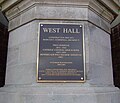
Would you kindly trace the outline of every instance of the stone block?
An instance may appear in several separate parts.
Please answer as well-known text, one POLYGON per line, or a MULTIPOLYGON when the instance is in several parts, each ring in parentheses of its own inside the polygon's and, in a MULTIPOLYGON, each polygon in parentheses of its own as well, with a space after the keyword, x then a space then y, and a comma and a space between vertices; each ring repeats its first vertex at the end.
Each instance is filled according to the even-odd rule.
POLYGON ((88 66, 89 64, 89 70, 87 70, 87 76, 88 74, 87 78, 89 81, 91 85, 112 85, 113 83, 112 65, 111 54, 110 36, 109 34, 99 28, 94 26, 93 24, 89 24, 89 31, 90 31, 88 35, 89 35, 89 44, 88 49, 89 47, 89 61, 88 66))
POLYGON ((90 35, 90 41, 95 42, 97 42, 102 45, 108 48, 111 48, 110 37, 110 35, 106 32, 102 30, 94 25, 89 23, 90 35))
POLYGON ((90 48, 89 53, 89 59, 90 57, 89 62, 92 63, 96 63, 97 65, 97 63, 101 64, 101 59, 102 55, 100 47, 101 48, 101 46, 100 46, 96 43, 94 42, 90 42, 90 46, 89 50, 90 48), (100 50, 100 51, 99 52, 99 50, 100 50))
POLYGON ((111 32, 111 28, 110 30, 111 27, 109 23, 110 22, 108 22, 99 15, 96 15, 98 14, 92 11, 93 10, 88 10, 88 20, 94 24, 101 28, 109 33, 111 32))
POLYGON ((7 55, 8 53, 7 60, 7 69, 8 67, 8 66, 15 65, 17 65, 19 60, 19 48, 20 47, 16 46, 12 48, 8 48, 8 52, 7 55))
POLYGON ((36 39, 32 40, 28 42, 25 42, 21 44, 14 47, 9 48, 8 51, 7 64, 7 68, 11 67, 9 66, 18 65, 30 63, 36 63, 37 61, 37 51, 38 43, 36 39))
POLYGON ((110 23, 106 21, 101 18, 100 19, 100 24, 102 28, 110 33, 111 33, 111 27, 110 23))
POLYGON ((9 48, 14 47, 12 46, 20 45, 22 43, 30 41, 34 39, 37 39, 38 35, 38 21, 34 21, 29 23, 25 25, 23 25, 23 26, 18 28, 13 31, 12 30, 9 34, 9 48))
POLYGON ((24 64, 33 63, 37 63, 37 50, 38 44, 38 40, 34 39, 36 40, 33 40, 28 42, 22 43, 19 47, 19 51, 20 49, 19 54, 19 64, 24 64))
POLYGON ((102 48, 101 47, 102 51, 102 56, 101 61, 102 59, 102 64, 107 66, 111 68, 112 68, 112 60, 111 53, 111 49, 107 48, 108 47, 101 46, 102 48), (103 59, 103 57, 104 57, 104 58, 103 59))
MULTIPOLYGON (((31 20, 35 19, 36 15, 36 7, 34 7, 27 10, 27 11, 22 13, 21 16, 21 24, 23 24, 27 21, 31 21, 31 20)), ((39 11, 39 10, 38 9, 38 11, 39 11)))
POLYGON ((61 95, 57 94, 55 95, 46 95, 46 96, 45 98, 42 94, 41 96, 37 95, 33 96, 35 95, 24 95, 24 99, 25 103, 34 103, 32 102, 37 103, 38 103, 38 101, 42 102, 43 103, 62 103, 60 102, 65 103, 67 102, 72 103, 89 103, 87 102, 92 103, 97 103, 94 101, 96 101, 94 97, 94 96, 89 94, 85 96, 86 95, 79 95, 81 94, 77 95, 72 94, 74 95, 67 94, 69 95, 61 95), (30 100, 32 101, 29 101, 30 100))
POLYGON ((90 42, 90 50, 89 54, 90 58, 90 63, 95 63, 99 64, 106 65, 111 68, 112 61, 111 56, 111 49, 104 46, 95 42, 90 42))
POLYGON ((15 29, 15 28, 24 24, 27 24, 25 23, 33 20, 36 19, 42 19, 46 20, 44 19, 48 20, 46 19, 51 20, 49 19, 54 20, 52 19, 58 20, 62 19, 63 21, 63 19, 70 20, 74 19, 77 20, 88 20, 88 8, 80 8, 75 6, 71 7, 63 6, 56 6, 58 7, 51 5, 52 6, 48 5, 45 6, 41 5, 36 5, 36 6, 32 8, 26 9, 26 12, 22 11, 19 15, 21 16, 16 15, 13 19, 10 20, 9 25, 9 30, 15 29))
POLYGON ((112 68, 109 67, 104 65, 98 64, 90 64, 90 69, 88 73, 88 76, 89 82, 91 85, 100 86, 112 86, 113 84, 113 79, 112 68))
POLYGON ((36 76, 37 72, 36 74, 37 68, 37 47, 38 43, 37 45, 37 40, 33 40, 28 42, 23 43, 20 45, 19 45, 15 48, 10 48, 8 54, 9 55, 8 58, 7 68, 6 79, 6 84, 27 84, 36 82, 36 76), (34 66, 33 64, 34 62, 34 66), (21 76, 22 74, 22 78, 21 76))
POLYGON ((12 93, 0 92, 0 102, 3 103, 21 103, 19 95, 16 93, 12 93))
POLYGON ((88 20, 93 23, 99 26, 100 26, 100 17, 92 11, 90 10, 88 10, 88 20))
POLYGON ((96 99, 97 103, 105 103, 103 102, 107 103, 111 103, 112 97, 111 99, 112 95, 111 97, 112 94, 110 92, 107 96, 106 93, 100 93, 102 94, 97 94, 96 99))
POLYGON ((9 67, 6 71, 7 71, 6 74, 6 85, 15 84, 20 84, 18 85, 23 84, 29 84, 36 83, 36 79, 37 75, 36 70, 38 69, 36 67, 36 63, 29 63, 31 64, 26 64, 13 66, 9 67))
POLYGON ((56 6, 51 6, 45 5, 47 6, 36 6, 36 16, 37 18, 52 19, 72 19, 76 20, 74 19, 79 20, 87 20, 88 16, 87 18, 88 9, 86 8, 71 7, 60 6, 54 7, 56 6))
POLYGON ((120 98, 120 94, 118 89, 113 87, 84 87, 76 86, 76 84, 75 84, 71 86, 70 87, 65 84, 61 85, 62 84, 52 84, 50 87, 48 83, 46 86, 43 86, 42 84, 39 86, 30 86, 24 85, 20 86, 3 87, 5 88, 0 89, 0 99, 2 99, 2 102, 3 103, 34 103, 32 102, 37 103, 41 102, 44 103, 67 103, 65 102, 74 103, 102 103, 119 103, 118 98, 119 96, 120 98), (7 98, 5 99, 2 98, 7 98))
POLYGON ((17 28, 20 24, 21 15, 19 15, 19 16, 9 21, 9 25, 8 29, 11 30, 17 28))
POLYGON ((111 43, 110 34, 106 33, 106 32, 101 30, 100 37, 100 41, 101 45, 105 46, 107 48, 111 49, 111 43))

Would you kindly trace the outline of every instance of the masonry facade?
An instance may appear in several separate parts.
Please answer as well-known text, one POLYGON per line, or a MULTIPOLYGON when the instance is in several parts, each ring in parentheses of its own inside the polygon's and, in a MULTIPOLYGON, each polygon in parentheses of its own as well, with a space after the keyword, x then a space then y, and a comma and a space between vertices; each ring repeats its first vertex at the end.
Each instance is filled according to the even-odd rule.
POLYGON ((55 0, 17 0, 15 1, 11 0, 11 2, 6 1, 2 2, 2 9, 5 13, 9 21, 9 25, 8 29, 10 34, 9 35, 9 39, 7 61, 5 87, 0 89, 0 101, 3 103, 38 103, 39 101, 43 103, 74 103, 107 103, 119 103, 120 99, 120 92, 118 88, 114 87, 113 80, 113 74, 111 52, 111 45, 110 41, 111 27, 110 23, 113 21, 118 14, 117 11, 120 7, 114 0, 109 1, 99 0, 59 0, 61 1, 55 0), (37 49, 39 37, 38 34, 39 28, 38 26, 40 22, 47 23, 47 22, 54 23, 69 23, 78 25, 83 24, 84 26, 84 35, 85 41, 84 39, 85 51, 85 75, 86 79, 84 83, 48 83, 50 82, 44 83, 36 83, 37 53, 37 49), (112 6, 110 9, 110 4, 112 6))

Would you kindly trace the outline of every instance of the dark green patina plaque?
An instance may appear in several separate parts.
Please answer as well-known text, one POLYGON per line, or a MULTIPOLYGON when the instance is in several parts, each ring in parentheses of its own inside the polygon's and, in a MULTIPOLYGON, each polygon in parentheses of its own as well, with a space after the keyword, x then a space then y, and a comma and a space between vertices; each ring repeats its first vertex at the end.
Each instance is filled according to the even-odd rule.
POLYGON ((39 26, 39 38, 38 42, 39 42, 38 50, 38 54, 37 73, 37 81, 40 82, 84 82, 85 80, 85 63, 84 40, 84 27, 82 24, 78 25, 74 24, 62 24, 40 23, 39 26))

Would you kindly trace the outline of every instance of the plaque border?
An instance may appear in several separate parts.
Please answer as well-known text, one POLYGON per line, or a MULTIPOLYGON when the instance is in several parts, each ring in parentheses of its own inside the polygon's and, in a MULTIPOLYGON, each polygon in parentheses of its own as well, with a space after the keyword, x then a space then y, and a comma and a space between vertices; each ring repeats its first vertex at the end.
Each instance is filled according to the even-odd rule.
POLYGON ((37 73, 36 78, 37 76, 36 80, 37 78, 37 83, 84 83, 86 80, 86 75, 85 77, 86 72, 86 68, 85 70, 86 67, 85 62, 85 43, 84 45, 85 41, 85 36, 84 31, 85 33, 84 28, 84 23, 76 23, 78 24, 74 23, 63 23, 59 22, 61 23, 56 22, 52 23, 53 22, 39 22, 38 29, 37 35, 38 33, 37 37, 38 36, 37 50, 37 73), (83 58, 84 72, 84 80, 38 80, 38 69, 39 65, 38 67, 39 63, 39 54, 40 40, 40 24, 66 24, 73 25, 77 25, 81 26, 82 25, 83 40, 83 58))

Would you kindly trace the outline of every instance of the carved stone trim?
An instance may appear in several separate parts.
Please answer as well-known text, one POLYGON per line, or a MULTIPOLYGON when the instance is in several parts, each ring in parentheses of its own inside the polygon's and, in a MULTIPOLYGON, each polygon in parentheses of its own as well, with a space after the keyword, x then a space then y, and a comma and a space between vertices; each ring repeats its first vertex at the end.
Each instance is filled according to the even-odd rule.
MULTIPOLYGON (((110 23, 114 20, 115 14, 106 6, 104 6, 101 2, 100 4, 100 0, 64 0, 59 0, 61 1, 55 0, 20 0, 16 0, 16 6, 14 2, 11 6, 5 9, 2 10, 5 11, 7 17, 9 21, 9 30, 11 30, 30 21, 38 19, 36 20, 76 20, 78 21, 87 20, 94 23, 95 24, 101 27, 102 25, 100 24, 104 22, 105 25, 103 26, 107 25, 106 27, 110 28, 109 27, 110 23), (93 14, 92 19, 89 12, 92 11, 91 13, 93 14), (99 19, 97 20, 99 21, 94 20, 94 17, 99 19), (22 1, 20 2, 18 4, 18 1, 22 1), (92 20, 88 19, 91 18, 92 20), (83 16, 81 15, 82 13, 83 15, 83 16), (14 24, 15 22, 15 26, 14 24), (82 11, 83 10, 85 11, 82 11)), ((3 8, 4 7, 4 3, 8 3, 7 1, 2 4, 3 8)), ((13 0, 9 0, 11 1, 13 0)), ((106 30, 108 31, 110 30, 106 30)))
POLYGON ((88 7, 100 16, 109 21, 110 22, 114 19, 114 15, 109 11, 102 5, 97 1, 95 0, 91 0, 90 2, 88 1, 82 2, 84 1, 74 2, 76 1, 72 2, 71 1, 71 0, 69 1, 71 2, 62 2, 64 1, 60 2, 53 2, 53 0, 50 0, 48 3, 48 0, 46 0, 43 2, 44 1, 34 0, 25 0, 21 2, 17 5, 12 8, 6 12, 6 15, 8 18, 10 20, 14 18, 24 12, 32 7, 33 7, 38 4, 44 6, 42 5, 54 6, 58 6, 69 7, 69 6, 73 7, 77 7, 81 8, 79 7, 90 6, 88 7))
POLYGON ((101 17, 104 19, 105 19, 109 22, 112 22, 114 18, 114 14, 113 16, 112 12, 108 11, 108 9, 107 9, 97 1, 95 0, 93 0, 91 1, 89 6, 91 10, 95 12, 101 17))

